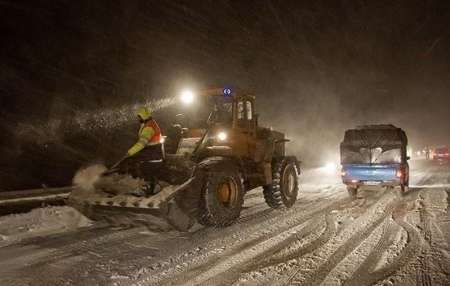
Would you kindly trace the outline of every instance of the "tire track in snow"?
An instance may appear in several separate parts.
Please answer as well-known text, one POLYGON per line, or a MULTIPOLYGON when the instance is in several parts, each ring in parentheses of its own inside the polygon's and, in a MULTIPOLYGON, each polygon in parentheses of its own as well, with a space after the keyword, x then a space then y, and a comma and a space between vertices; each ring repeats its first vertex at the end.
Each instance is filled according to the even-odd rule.
POLYGON ((421 192, 419 195, 420 200, 418 206, 420 222, 420 230, 425 242, 423 250, 418 260, 418 266, 416 269, 416 280, 419 285, 429 286, 432 285, 448 284, 450 280, 449 269, 450 262, 447 255, 445 255, 448 242, 438 223, 439 219, 448 215, 449 209, 449 198, 448 190, 436 189, 421 192))
POLYGON ((266 257, 270 257, 275 254, 281 251, 291 244, 298 240, 300 240, 309 235, 319 227, 317 225, 319 221, 318 219, 311 219, 300 231, 291 233, 287 238, 271 247, 261 252, 254 257, 249 261, 243 264, 236 265, 214 277, 201 284, 210 285, 230 285, 237 280, 242 272, 249 272, 257 269, 261 266, 261 261, 264 261, 266 257))
MULTIPOLYGON (((243 216, 237 220, 236 224, 243 224, 248 222, 254 219, 259 218, 259 220, 262 218, 268 219, 273 217, 273 213, 277 212, 276 211, 276 210, 269 208, 265 208, 265 209, 254 212, 251 213, 243 216)), ((305 209, 306 209, 311 206, 311 205, 320 201, 324 201, 333 198, 338 194, 336 193, 331 193, 321 197, 319 197, 307 198, 311 200, 309 200, 304 202, 299 202, 296 204, 298 208, 300 203, 302 203, 301 207, 305 209)), ((251 206, 247 208, 250 209, 250 210, 256 206, 265 205, 267 204, 264 202, 251 206)))
POLYGON ((373 272, 383 254, 394 242, 397 229, 400 225, 394 220, 394 216, 398 217, 399 214, 406 215, 406 204, 401 202, 403 198, 399 198, 399 203, 394 209, 391 216, 391 220, 387 221, 383 229, 383 232, 378 242, 368 255, 365 260, 356 270, 344 283, 345 286, 372 285, 382 278, 379 277, 372 278, 373 275, 377 276, 373 272))
POLYGON ((298 224, 295 226, 291 227, 275 236, 268 237, 264 237, 264 240, 255 245, 250 245, 245 249, 243 249, 234 255, 227 255, 226 259, 219 260, 211 265, 205 265, 208 267, 202 267, 201 271, 196 271, 196 273, 192 273, 187 281, 185 276, 183 280, 182 278, 181 284, 198 285, 228 285, 228 282, 223 280, 224 278, 228 280, 229 278, 218 274, 229 274, 229 271, 233 271, 233 267, 244 265, 249 261, 256 260, 264 256, 268 252, 270 252, 279 245, 283 245, 290 242, 294 233, 300 231, 304 228, 303 224, 298 224))
MULTIPOLYGON (((391 206, 392 202, 385 205, 379 200, 385 198, 389 200, 393 199, 385 196, 389 192, 376 192, 372 196, 361 199, 350 201, 349 206, 342 205, 334 209, 349 212, 350 209, 354 215, 361 217, 365 215, 370 210, 372 206, 379 204, 384 205, 383 210, 391 206), (361 209, 365 210, 361 213, 361 209)), ((300 257, 313 252, 320 249, 332 238, 340 232, 335 225, 329 224, 335 228, 331 228, 327 229, 328 233, 323 237, 322 237, 320 242, 315 247, 314 245, 310 248, 308 247, 302 250, 296 258, 300 258, 300 257)), ((296 266, 288 272, 285 279, 274 281, 275 285, 288 285, 295 284, 314 285, 312 284, 305 284, 299 278, 295 278, 304 270, 302 266, 296 266)), ((355 237, 351 237, 351 238, 347 240, 351 240, 355 237)), ((314 278, 309 277, 310 281, 314 278)), ((384 213, 383 217, 387 216, 384 213)), ((375 225, 374 229, 377 227, 375 225)), ((366 228, 370 226, 366 226, 366 228)), ((326 278, 326 274, 324 278, 326 278)))
MULTIPOLYGON (((293 253, 284 256, 278 259, 272 259, 272 263, 267 263, 268 265, 262 265, 259 269, 288 261, 289 260, 299 258, 323 247, 330 239, 336 235, 338 231, 333 212, 337 210, 346 211, 352 210, 353 213, 359 217, 363 215, 374 205, 380 202, 380 199, 390 192, 376 192, 369 196, 361 198, 357 200, 350 200, 348 203, 340 205, 333 209, 330 209, 331 214, 327 213, 324 215, 326 220, 326 226, 324 232, 316 239, 306 244, 293 253)), ((289 271, 288 279, 283 285, 289 285, 292 283, 296 284, 301 282, 294 280, 295 276, 304 268, 300 266, 294 266, 294 268, 289 271)), ((264 264, 267 261, 263 261, 264 264)))
MULTIPOLYGON (((427 211, 425 205, 424 201, 424 197, 421 192, 419 195, 419 215, 421 226, 421 232, 423 237, 430 247, 432 243, 432 235, 430 223, 431 223, 430 218, 433 215, 427 211)), ((427 249, 424 249, 419 259, 419 263, 421 267, 417 267, 417 276, 416 274, 418 284, 424 286, 432 286, 433 284, 432 278, 430 274, 430 263, 427 249)))
MULTIPOLYGON (((244 270, 247 272, 253 271, 258 269, 275 265, 281 263, 285 262, 292 259, 298 258, 312 252, 316 249, 321 247, 333 237, 336 233, 336 222, 333 216, 328 213, 325 217, 325 228, 321 234, 318 238, 308 243, 292 252, 287 255, 277 258, 268 257, 270 258, 265 260, 261 262, 253 264, 251 269, 244 270)), ((312 221, 309 226, 310 228, 300 234, 296 234, 296 240, 301 241, 316 230, 320 226, 316 225, 317 221, 312 221)), ((278 252, 284 249, 280 248, 278 252)), ((273 253, 272 255, 277 254, 273 253)))
POLYGON ((385 212, 377 219, 370 225, 366 227, 359 231, 343 244, 328 258, 326 262, 321 265, 305 282, 299 281, 296 279, 297 273, 293 273, 295 274, 283 285, 293 285, 297 284, 310 285, 320 285, 325 279, 330 271, 336 267, 340 261, 341 261, 359 245, 366 239, 370 236, 373 231, 384 221, 389 214, 388 214, 393 207, 392 203, 385 208, 385 212))
POLYGON ((370 281, 366 281, 368 273, 370 274, 375 268, 378 262, 384 253, 394 241, 398 226, 390 220, 387 220, 383 228, 382 234, 378 242, 373 249, 369 254, 366 259, 357 269, 351 276, 351 277, 344 282, 344 286, 349 286, 370 285, 370 281))
MULTIPOLYGON (((319 213, 347 203, 350 200, 341 193, 329 194, 337 200, 315 200, 305 204, 296 204, 293 208, 283 211, 266 209, 250 214, 251 219, 244 215, 246 219, 228 227, 219 229, 209 228, 202 228, 187 236, 188 240, 179 244, 175 245, 168 251, 164 257, 159 257, 158 261, 154 262, 150 265, 145 262, 151 270, 146 271, 145 275, 141 275, 138 279, 139 283, 155 284, 159 285, 162 284, 177 283, 180 279, 184 281, 196 273, 204 271, 209 268, 211 264, 217 263, 223 259, 224 255, 232 255, 236 252, 241 251, 242 247, 246 248, 251 247, 261 241, 269 232, 278 233, 283 229, 288 229, 296 225, 296 223, 303 223, 319 213), (203 250, 196 255, 183 255, 182 253, 189 251, 193 244, 203 250), (219 247, 225 249, 230 249, 227 251, 215 251, 219 247), (284 224, 283 228, 279 228, 280 223, 284 224), (238 240, 235 238, 244 238, 244 241, 238 240), (236 244, 238 249, 234 251, 236 244), (260 215, 270 213, 271 215, 260 215)), ((132 261, 137 264, 145 263, 138 258, 132 261)))
POLYGON ((376 271, 370 273, 368 268, 360 270, 358 268, 357 272, 364 274, 355 277, 355 275, 346 281, 345 285, 372 285, 387 278, 397 272, 401 268, 406 265, 421 252, 423 243, 418 231, 411 225, 404 220, 407 213, 407 203, 400 200, 390 215, 395 222, 406 231, 408 237, 406 245, 399 255, 395 258, 393 262, 376 271))
MULTIPOLYGON (((258 248, 267 241, 280 236, 280 232, 286 232, 293 231, 291 230, 304 224, 318 215, 327 213, 334 209, 343 207, 342 204, 350 203, 347 197, 332 203, 309 213, 303 214, 296 214, 300 216, 296 218, 295 224, 290 224, 277 228, 269 235, 264 235, 246 242, 237 248, 232 249, 229 253, 224 253, 206 261, 202 264, 187 270, 187 271, 167 280, 160 281, 160 283, 165 285, 168 284, 186 283, 190 279, 194 279, 193 285, 204 282, 198 282, 195 278, 205 272, 209 272, 210 269, 224 263, 228 262, 229 260, 236 259, 240 260, 239 267, 248 263, 245 257, 246 255, 242 253, 252 248, 258 248), (227 259, 222 259, 225 254, 227 259), (241 255, 244 258, 240 258, 241 255)), ((225 271, 227 271, 235 265, 230 265, 228 268, 223 266, 221 270, 205 279, 205 281, 214 277, 225 271)), ((280 248, 274 245, 265 249, 273 248, 280 248)), ((286 239, 290 239, 287 237, 277 243, 281 243, 286 239)), ((297 238, 294 235, 294 242, 297 238)))
POLYGON ((312 219, 301 231, 294 233, 284 241, 262 252, 250 261, 242 265, 237 265, 205 282, 208 285, 230 285, 237 281, 241 273, 249 272, 273 265, 304 255, 313 251, 317 248, 324 244, 334 235, 336 227, 334 218, 330 215, 326 214, 324 218, 312 219), (281 258, 273 259, 272 256, 277 254, 296 241, 300 241, 318 230, 320 231, 320 220, 325 220, 325 228, 320 236, 316 239, 308 243, 286 256, 282 256, 281 258))
MULTIPOLYGON (((244 215, 243 218, 234 225, 224 229, 201 228, 187 237, 190 241, 195 241, 195 245, 199 246, 202 249, 211 249, 212 251, 203 252, 201 260, 196 256, 177 254, 187 251, 182 245, 186 245, 185 241, 180 245, 174 245, 169 252, 165 256, 160 258, 156 263, 151 266, 152 272, 157 276, 161 273, 167 271, 172 272, 174 268, 173 260, 177 262, 175 274, 181 270, 178 265, 194 265, 188 271, 202 267, 206 259, 210 264, 223 258, 223 253, 217 254, 214 250, 214 245, 231 245, 226 240, 232 233, 234 237, 237 232, 235 228, 242 229, 249 234, 242 236, 245 237, 251 235, 261 229, 261 223, 272 225, 277 223, 286 216, 288 220, 293 218, 292 214, 298 214, 301 208, 309 209, 309 205, 314 205, 316 201, 320 201, 320 205, 316 209, 328 208, 333 205, 345 202, 348 199, 342 199, 335 202, 331 201, 313 200, 306 205, 298 205, 291 209, 286 211, 277 211, 267 208, 255 212, 248 215, 244 215), (201 263, 193 262, 197 260, 201 263), (158 272, 152 271, 158 269, 158 272), (224 237, 226 241, 222 241, 224 237)), ((235 253, 259 243, 265 237, 258 237, 245 243, 236 249, 232 250, 231 254, 235 253)), ((131 260, 130 263, 137 264, 143 263, 139 258, 131 260)), ((335 193, 328 196, 338 196, 340 193, 335 193)), ((265 205, 265 202, 255 204, 258 205, 265 205)), ((255 205, 249 207, 251 210, 255 205)))

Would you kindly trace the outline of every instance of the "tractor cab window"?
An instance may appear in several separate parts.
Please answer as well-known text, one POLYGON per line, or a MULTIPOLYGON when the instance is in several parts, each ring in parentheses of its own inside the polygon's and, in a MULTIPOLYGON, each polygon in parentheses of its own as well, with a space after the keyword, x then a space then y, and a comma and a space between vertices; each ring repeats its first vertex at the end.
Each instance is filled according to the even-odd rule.
POLYGON ((227 102, 218 106, 217 110, 218 116, 218 121, 221 123, 231 123, 232 121, 232 104, 231 102, 227 102))
POLYGON ((238 112, 237 113, 237 119, 240 120, 247 120, 249 121, 253 119, 253 115, 252 104, 250 101, 239 101, 237 105, 238 112))
POLYGON ((239 101, 237 105, 238 112, 237 113, 237 119, 239 120, 243 120, 244 118, 245 109, 244 107, 244 103, 243 101, 239 101))
POLYGON ((246 101, 246 116, 247 120, 252 120, 253 116, 252 109, 252 103, 250 101, 246 101))
POLYGON ((233 116, 232 109, 232 102, 217 102, 214 106, 213 110, 209 116, 208 121, 211 124, 219 123, 222 124, 231 124, 233 116))
POLYGON ((253 104, 251 101, 247 100, 237 101, 237 115, 238 125, 241 127, 246 128, 250 127, 250 124, 253 119, 253 104))

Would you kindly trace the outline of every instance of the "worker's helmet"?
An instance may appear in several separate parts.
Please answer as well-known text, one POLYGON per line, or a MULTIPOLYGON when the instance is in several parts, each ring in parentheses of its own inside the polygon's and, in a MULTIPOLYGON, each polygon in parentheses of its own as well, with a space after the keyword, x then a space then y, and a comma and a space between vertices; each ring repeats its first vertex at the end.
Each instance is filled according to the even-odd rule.
POLYGON ((148 108, 144 107, 140 107, 138 110, 137 114, 139 118, 140 117, 143 120, 147 120, 152 117, 152 113, 148 108))

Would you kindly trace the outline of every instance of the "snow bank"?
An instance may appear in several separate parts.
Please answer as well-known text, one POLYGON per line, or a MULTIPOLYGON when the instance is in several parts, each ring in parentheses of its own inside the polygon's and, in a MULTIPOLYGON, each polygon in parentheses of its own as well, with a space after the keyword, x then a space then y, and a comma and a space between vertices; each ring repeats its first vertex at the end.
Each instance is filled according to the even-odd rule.
POLYGON ((60 206, 56 207, 50 207, 34 209, 30 212, 23 214, 16 214, 0 217, 0 247, 19 241, 23 239, 38 236, 42 236, 51 234, 64 232, 91 225, 91 221, 72 208, 67 206, 60 206))

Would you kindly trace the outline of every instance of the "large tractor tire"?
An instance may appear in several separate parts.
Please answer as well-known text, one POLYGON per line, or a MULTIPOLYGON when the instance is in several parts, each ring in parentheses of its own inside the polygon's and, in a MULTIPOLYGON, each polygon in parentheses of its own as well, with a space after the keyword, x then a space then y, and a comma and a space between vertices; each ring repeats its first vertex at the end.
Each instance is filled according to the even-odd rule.
POLYGON ((272 184, 267 185, 263 187, 263 192, 266 203, 272 208, 277 209, 283 207, 291 208, 295 203, 297 198, 298 192, 298 172, 296 164, 291 160, 284 159, 274 163, 272 167, 272 184))
POLYGON ((203 175, 203 186, 199 203, 198 218, 198 223, 208 226, 214 226, 221 227, 231 225, 239 218, 244 199, 244 188, 241 176, 238 167, 229 160, 217 160, 213 163, 207 165, 203 175))

